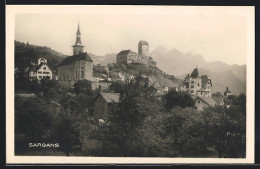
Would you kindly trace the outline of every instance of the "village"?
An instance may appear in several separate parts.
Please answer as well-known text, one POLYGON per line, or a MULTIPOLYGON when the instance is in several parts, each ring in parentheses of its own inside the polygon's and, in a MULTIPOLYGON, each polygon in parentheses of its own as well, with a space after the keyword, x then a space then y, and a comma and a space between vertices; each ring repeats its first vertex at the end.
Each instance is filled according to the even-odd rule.
MULTIPOLYGON (((29 72, 29 76, 30 80, 36 79, 40 82, 41 79, 45 77, 56 80, 62 85, 68 87, 73 87, 74 83, 80 80, 87 80, 91 81, 92 90, 101 87, 103 91, 108 88, 112 81, 121 81, 126 83, 135 79, 136 74, 130 74, 119 72, 115 75, 110 71, 112 64, 105 66, 98 65, 95 67, 105 72, 93 77, 93 61, 86 51, 84 53, 84 47, 81 41, 81 34, 79 24, 76 34, 76 41, 73 46, 73 55, 66 58, 59 64, 57 75, 53 75, 52 69, 48 66, 46 58, 38 58, 38 63, 29 72)), ((225 103, 225 97, 233 94, 230 91, 227 87, 225 92, 221 98, 213 99, 211 91, 212 83, 207 75, 200 75, 197 66, 190 75, 188 73, 187 75, 180 85, 172 83, 161 84, 161 83, 144 74, 141 76, 149 78, 149 84, 155 86, 158 96, 167 93, 171 89, 178 91, 190 93, 195 102, 195 106, 198 111, 202 111, 205 106, 213 106, 217 104, 223 106, 225 103)), ((152 68, 156 67, 156 63, 149 55, 149 46, 148 42, 141 40, 138 44, 138 54, 131 50, 123 50, 118 53, 117 56, 116 64, 120 66, 135 64, 152 68)), ((95 111, 98 114, 107 114, 108 109, 106 108, 111 102, 111 100, 106 98, 114 98, 113 103, 116 104, 119 102, 119 93, 105 93, 103 92, 99 95, 104 99, 97 99, 95 105, 99 105, 95 111)))
MULTIPOLYGON (((108 156, 161 156, 184 157, 197 156, 199 151, 201 157, 245 157, 245 133, 235 130, 222 131, 221 135, 214 129, 221 124, 230 126, 228 118, 237 118, 233 121, 240 121, 244 119, 245 95, 235 96, 227 86, 224 93, 212 93, 211 89, 214 84, 208 75, 200 74, 198 66, 194 64, 194 69, 189 71, 184 79, 179 79, 160 70, 149 53, 149 43, 141 39, 137 45, 138 53, 130 49, 119 51, 116 57, 116 63, 110 63, 106 65, 94 64, 93 59, 84 49, 81 39, 80 25, 76 32, 76 41, 73 47, 73 55, 62 58, 55 71, 53 62, 42 56, 37 58, 37 63, 30 62, 30 66, 24 66, 23 77, 19 73, 19 69, 15 68, 16 86, 15 100, 16 120, 16 154, 23 154, 30 155, 34 153, 38 155, 47 155, 42 149, 28 150, 27 143, 27 138, 33 138, 34 142, 30 141, 29 144, 36 144, 38 140, 51 140, 51 144, 56 144, 60 145, 56 155, 61 155, 63 151, 65 155, 108 156), (237 148, 236 153, 231 149, 223 150, 218 144, 226 145, 237 148), (227 137, 229 141, 219 142, 209 138, 227 137), (40 128, 33 131, 27 129, 36 125, 40 128), (229 117, 233 112, 239 113, 233 117, 229 117), (32 120, 27 123, 22 122, 28 118, 32 120), (238 144, 233 144, 234 140, 238 140, 238 144), (24 81, 28 75, 28 81, 24 81), (25 92, 20 92, 22 88, 25 92), (209 124, 211 128, 207 128, 209 124)), ((244 122, 241 122, 238 127, 244 129, 244 122)), ((26 43, 25 48, 31 46, 26 43)))

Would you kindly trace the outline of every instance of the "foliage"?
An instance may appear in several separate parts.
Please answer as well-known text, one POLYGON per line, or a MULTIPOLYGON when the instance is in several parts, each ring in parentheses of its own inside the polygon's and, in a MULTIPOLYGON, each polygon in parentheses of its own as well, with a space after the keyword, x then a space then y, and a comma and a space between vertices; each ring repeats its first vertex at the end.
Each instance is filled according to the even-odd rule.
POLYGON ((60 86, 58 82, 57 81, 53 79, 51 80, 47 77, 45 77, 41 79, 41 82, 39 86, 40 86, 41 90, 42 91, 44 96, 48 99, 50 98, 53 99, 53 100, 58 98, 58 94, 57 90, 58 91, 60 86))
POLYGON ((80 135, 76 125, 75 126, 75 121, 72 120, 70 116, 67 112, 63 112, 60 117, 61 118, 56 119, 54 125, 52 132, 52 137, 55 142, 59 143, 60 149, 62 151, 68 156, 69 156, 69 154, 76 150, 78 150, 76 146, 80 146, 80 138, 79 140, 80 135))
POLYGON ((26 101, 22 104, 22 108, 18 109, 18 107, 16 107, 15 114, 15 121, 16 133, 18 133, 25 134, 28 139, 35 140, 39 140, 46 139, 48 136, 48 132, 51 126, 51 117, 50 112, 47 105, 43 100, 36 98, 32 99, 30 99, 26 101))
POLYGON ((150 140, 147 136, 143 137, 144 132, 143 128, 148 127, 149 121, 147 117, 150 112, 150 106, 157 107, 153 110, 159 113, 159 106, 151 103, 156 100, 154 100, 152 86, 149 88, 147 79, 143 78, 139 75, 133 80, 126 83, 115 82, 111 86, 111 90, 114 90, 116 92, 120 92, 120 102, 117 110, 108 114, 106 123, 98 127, 96 138, 102 141, 103 145, 101 155, 118 156, 136 156, 145 155, 149 156, 149 152, 156 152, 156 148, 155 143, 153 145, 152 141, 157 142, 154 140, 150 140), (155 150, 149 149, 153 146, 155 150), (147 143, 150 141, 148 145, 147 143))
POLYGON ((194 100, 191 98, 190 94, 189 94, 185 92, 179 92, 173 89, 169 90, 164 96, 165 104, 164 106, 169 110, 173 108, 178 106, 182 108, 191 107, 193 107, 195 103, 194 104, 194 100))
POLYGON ((240 106, 231 105, 229 108, 218 106, 206 108, 202 113, 203 117, 205 120, 203 127, 205 127, 207 135, 209 135, 204 139, 212 146, 218 151, 219 157, 245 157, 245 148, 246 126, 246 114, 240 106))
POLYGON ((87 80, 81 80, 77 81, 74 85, 74 91, 76 94, 83 93, 87 95, 92 95, 93 93, 91 85, 91 82, 87 80))
POLYGON ((204 135, 203 128, 201 128, 201 124, 203 123, 203 119, 201 119, 199 112, 198 112, 193 108, 186 108, 174 107, 174 108, 169 111, 171 112, 167 112, 164 117, 165 135, 166 140, 168 140, 169 147, 170 147, 174 150, 178 150, 177 152, 171 151, 176 154, 170 154, 171 156, 178 155, 176 156, 187 157, 198 156, 198 154, 203 152, 207 154, 207 145, 204 139, 204 135))

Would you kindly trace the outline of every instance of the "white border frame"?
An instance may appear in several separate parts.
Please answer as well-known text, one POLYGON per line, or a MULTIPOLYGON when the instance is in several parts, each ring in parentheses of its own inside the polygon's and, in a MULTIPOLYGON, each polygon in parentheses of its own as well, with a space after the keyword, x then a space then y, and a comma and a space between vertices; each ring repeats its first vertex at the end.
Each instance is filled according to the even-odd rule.
POLYGON ((71 13, 78 14, 76 13, 82 14, 86 12, 85 8, 88 8, 88 12, 96 13, 101 11, 103 12, 120 14, 118 13, 139 12, 140 14, 148 12, 157 13, 162 7, 164 12, 161 12, 160 15, 164 15, 169 10, 171 10, 172 6, 134 6, 130 5, 124 6, 116 5, 118 6, 108 6, 104 5, 100 6, 93 5, 89 6, 83 5, 75 5, 71 6, 65 5, 7 5, 6 8, 6 160, 7 164, 41 164, 45 163, 50 164, 213 164, 242 164, 240 163, 249 164, 254 163, 255 143, 254 144, 255 136, 255 113, 255 69, 254 65, 255 61, 255 10, 254 6, 223 6, 219 7, 207 6, 202 7, 200 6, 174 6, 175 10, 180 14, 191 15, 197 15, 196 10, 199 10, 210 15, 218 14, 218 10, 221 9, 225 10, 226 14, 235 15, 244 15, 247 19, 247 89, 246 87, 247 95, 247 104, 246 139, 247 137, 246 146, 246 158, 242 159, 242 158, 233 159, 229 158, 162 158, 157 158, 109 157, 75 157, 39 156, 15 156, 14 153, 14 45, 15 13, 22 13, 59 13, 66 14, 71 13), (110 9, 114 7, 114 11, 110 9))

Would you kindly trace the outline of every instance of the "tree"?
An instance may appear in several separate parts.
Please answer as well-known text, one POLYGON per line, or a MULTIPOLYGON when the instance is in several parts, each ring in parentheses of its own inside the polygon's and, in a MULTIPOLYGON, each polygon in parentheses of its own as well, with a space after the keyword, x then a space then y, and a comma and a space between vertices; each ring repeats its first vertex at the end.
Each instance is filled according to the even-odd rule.
POLYGON ((40 99, 36 98, 32 99, 30 99, 24 102, 21 109, 16 109, 15 116, 15 121, 16 133, 23 133, 26 137, 27 138, 33 140, 37 140, 39 141, 48 138, 48 132, 51 126, 51 116, 48 107, 44 101, 40 99))
POLYGON ((214 147, 217 151, 220 157, 228 157, 232 158, 239 157, 244 157, 245 155, 246 141, 245 143, 246 131, 246 114, 241 107, 232 104, 229 108, 219 106, 211 107, 206 108, 202 113, 202 117, 205 119, 204 128, 206 129, 205 133, 207 133, 208 137, 205 137, 210 146, 214 147))
MULTIPOLYGON (((135 79, 126 83, 115 82, 111 88, 115 91, 120 93, 120 101, 118 105, 118 109, 116 111, 108 113, 105 124, 98 127, 98 129, 96 137, 103 142, 102 151, 103 149, 102 155, 117 156, 139 156, 144 154, 148 154, 149 150, 145 143, 148 143, 148 137, 144 137, 147 139, 143 139, 142 134, 145 134, 142 130, 144 126, 144 120, 147 119, 148 115, 150 112, 150 106, 157 105, 153 103, 157 100, 154 100, 152 86, 149 88, 147 79, 141 77, 139 74, 135 79)), ((150 143, 148 147, 152 147, 150 143)))
POLYGON ((93 93, 92 87, 91 86, 91 82, 87 80, 81 80, 77 81, 74 85, 74 91, 76 94, 83 93, 87 95, 92 95, 93 93))
POLYGON ((170 91, 166 93, 163 97, 165 101, 165 108, 169 110, 173 108, 173 107, 177 107, 178 106, 182 108, 191 107, 193 107, 195 103, 194 104, 194 100, 191 98, 190 94, 189 94, 185 92, 178 92, 175 90, 171 89, 170 91))
POLYGON ((52 136, 56 142, 60 143, 60 150, 62 151, 68 156, 74 151, 79 149, 81 147, 80 132, 81 125, 84 124, 84 115, 83 110, 81 106, 75 99, 71 98, 70 99, 63 103, 63 109, 60 113, 60 116, 54 120, 52 130, 52 136))
POLYGON ((165 113, 164 120, 165 139, 168 140, 168 148, 173 150, 169 152, 171 156, 191 157, 200 155, 204 157, 206 152, 207 154, 207 144, 205 140, 204 139, 204 134, 202 130, 201 125, 202 120, 199 113, 194 109, 189 107, 185 108, 175 107, 169 111, 165 113))

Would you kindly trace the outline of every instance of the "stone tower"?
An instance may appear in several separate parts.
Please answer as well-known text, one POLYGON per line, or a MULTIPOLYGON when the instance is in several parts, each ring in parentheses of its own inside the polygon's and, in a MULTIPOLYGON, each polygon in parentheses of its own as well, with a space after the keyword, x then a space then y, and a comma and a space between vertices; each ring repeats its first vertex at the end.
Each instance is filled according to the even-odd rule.
POLYGON ((72 46, 73 48, 73 55, 77 55, 78 54, 83 53, 83 49, 84 47, 81 42, 81 35, 79 25, 78 23, 78 29, 76 35, 76 43, 72 46))
POLYGON ((138 55, 139 55, 143 58, 148 58, 149 54, 149 46, 148 42, 144 41, 140 41, 138 44, 138 55))

